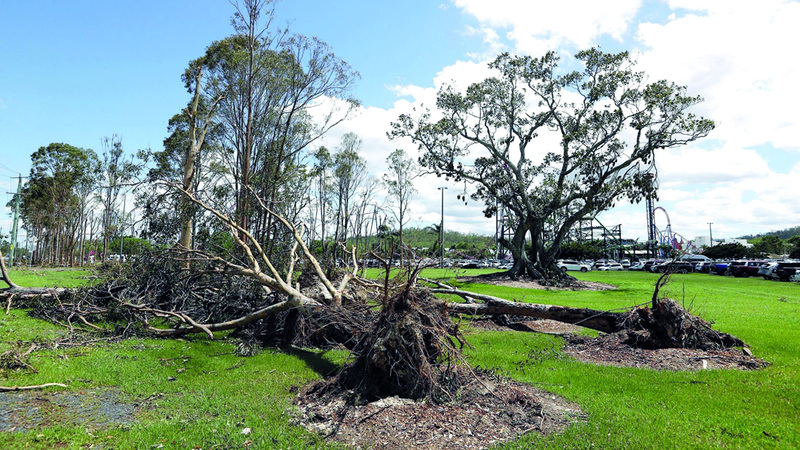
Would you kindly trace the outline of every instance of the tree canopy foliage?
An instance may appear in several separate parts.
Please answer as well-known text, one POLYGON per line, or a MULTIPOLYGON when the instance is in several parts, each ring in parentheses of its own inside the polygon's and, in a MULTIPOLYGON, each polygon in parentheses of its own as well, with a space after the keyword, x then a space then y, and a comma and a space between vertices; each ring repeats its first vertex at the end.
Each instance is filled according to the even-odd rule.
POLYGON ((78 243, 77 237, 85 219, 87 202, 98 181, 97 175, 99 164, 97 156, 92 150, 79 148, 63 143, 52 143, 45 147, 41 147, 31 155, 32 168, 28 179, 21 192, 20 216, 30 236, 36 240, 39 255, 46 253, 50 262, 54 264, 66 261, 71 262, 72 251, 78 243))
POLYGON ((514 231, 512 241, 500 241, 512 254, 515 262, 510 276, 557 277, 560 273, 554 265, 561 243, 572 226, 581 219, 593 217, 623 199, 636 202, 648 196, 655 196, 654 157, 657 150, 684 145, 707 135, 715 124, 688 111, 702 99, 687 94, 685 88, 666 81, 646 82, 644 73, 633 71, 634 63, 627 52, 612 54, 592 48, 574 55, 582 69, 570 71, 563 69, 554 51, 539 58, 501 54, 490 65, 497 75, 469 86, 465 92, 458 92, 454 86, 445 86, 438 92, 435 111, 428 110, 416 116, 400 115, 390 134, 393 138, 410 138, 422 151, 421 164, 439 175, 474 186, 473 200, 484 202, 486 217, 492 217, 502 208, 514 231), (524 250, 526 235, 532 243, 531 251, 524 250))

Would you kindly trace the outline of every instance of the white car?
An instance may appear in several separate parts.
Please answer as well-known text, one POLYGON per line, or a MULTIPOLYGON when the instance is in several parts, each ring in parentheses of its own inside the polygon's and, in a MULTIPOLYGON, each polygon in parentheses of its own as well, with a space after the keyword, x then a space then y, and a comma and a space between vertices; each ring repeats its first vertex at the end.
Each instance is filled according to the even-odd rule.
POLYGON ((619 263, 610 263, 600 266, 598 270, 603 271, 620 271, 624 270, 623 266, 619 263))
POLYGON ((565 272, 568 271, 576 271, 587 272, 592 270, 590 265, 585 264, 572 260, 559 260, 556 264, 559 268, 561 270, 565 272))

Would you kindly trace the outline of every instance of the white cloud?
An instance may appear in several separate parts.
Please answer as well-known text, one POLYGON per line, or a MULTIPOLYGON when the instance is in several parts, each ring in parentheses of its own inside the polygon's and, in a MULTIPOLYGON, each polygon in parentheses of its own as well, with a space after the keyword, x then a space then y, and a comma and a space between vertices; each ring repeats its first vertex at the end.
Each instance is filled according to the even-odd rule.
POLYGON ((690 188, 696 184, 707 184, 749 180, 755 180, 772 175, 767 162, 757 151, 728 145, 724 147, 708 150, 694 146, 684 147, 657 154, 656 158, 658 165, 662 191, 666 188, 690 188))
POLYGON ((715 136, 742 147, 749 147, 768 142, 779 148, 800 149, 797 139, 798 119, 790 112, 800 100, 800 92, 796 89, 795 80, 800 79, 800 65, 793 56, 795 43, 800 40, 800 3, 784 1, 746 2, 703 2, 700 9, 694 1, 670 1, 670 5, 684 7, 691 5, 704 11, 704 15, 691 14, 663 24, 643 24, 639 26, 638 37, 645 48, 640 58, 641 66, 653 78, 666 78, 689 87, 690 93, 702 95, 706 100, 698 109, 719 124, 715 136))
POLYGON ((474 52, 468 53, 468 56, 474 59, 481 60, 488 59, 506 50, 506 46, 502 41, 499 35, 494 29, 487 27, 475 28, 467 25, 465 34, 468 36, 478 35, 483 36, 483 41, 484 47, 483 51, 478 53, 474 52))
POLYGON ((518 52, 535 55, 569 44, 583 48, 593 45, 601 35, 606 35, 618 40, 622 39, 641 4, 641 0, 620 0, 612 2, 605 2, 578 0, 564 0, 556 2, 541 2, 510 0, 496 0, 489 2, 482 0, 453 0, 454 4, 486 26, 509 30, 506 36, 510 40, 515 41, 518 52))

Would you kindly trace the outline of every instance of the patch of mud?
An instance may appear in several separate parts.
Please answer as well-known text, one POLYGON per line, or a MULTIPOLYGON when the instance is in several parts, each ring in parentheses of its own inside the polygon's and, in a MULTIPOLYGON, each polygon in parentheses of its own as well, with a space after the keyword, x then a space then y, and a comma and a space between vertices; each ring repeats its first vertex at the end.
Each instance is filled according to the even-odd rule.
POLYGON ((0 393, 0 432, 23 432, 40 427, 49 427, 59 425, 87 425, 99 428, 130 423, 134 420, 135 409, 134 405, 121 402, 118 393, 111 391, 73 392, 53 392, 27 391, 0 393))
POLYGON ((585 415, 577 405, 526 384, 487 374, 481 374, 471 384, 464 387, 460 399, 449 404, 438 405, 433 403, 392 397, 364 404, 357 404, 346 392, 339 396, 300 394, 295 401, 300 410, 296 421, 308 430, 340 443, 357 448, 396 449, 481 449, 517 438, 529 432, 547 434, 560 432, 573 423, 585 420, 585 415))
POLYGON ((647 349, 632 347, 624 342, 625 334, 610 334, 592 338, 585 336, 565 335, 566 341, 563 351, 568 355, 580 361, 596 364, 623 367, 646 368, 658 370, 685 371, 693 371, 707 369, 725 369, 756 370, 766 367, 768 363, 745 352, 736 348, 732 348, 721 350, 703 350, 679 348, 647 349))

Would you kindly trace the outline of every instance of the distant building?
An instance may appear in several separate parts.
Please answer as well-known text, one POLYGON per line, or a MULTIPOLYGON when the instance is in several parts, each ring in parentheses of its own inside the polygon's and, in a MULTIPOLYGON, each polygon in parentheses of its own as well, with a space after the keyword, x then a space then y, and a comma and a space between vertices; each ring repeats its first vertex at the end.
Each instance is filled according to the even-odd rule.
POLYGON ((706 247, 711 247, 710 243, 709 236, 696 236, 692 242, 697 248, 706 247))
MULTIPOLYGON (((714 239, 713 245, 730 244, 739 244, 745 247, 750 248, 754 246, 752 244, 748 243, 746 239, 740 239, 727 238, 723 239, 714 239)), ((696 247, 700 248, 704 246, 709 248, 710 246, 709 236, 696 236, 692 242, 696 247)))

